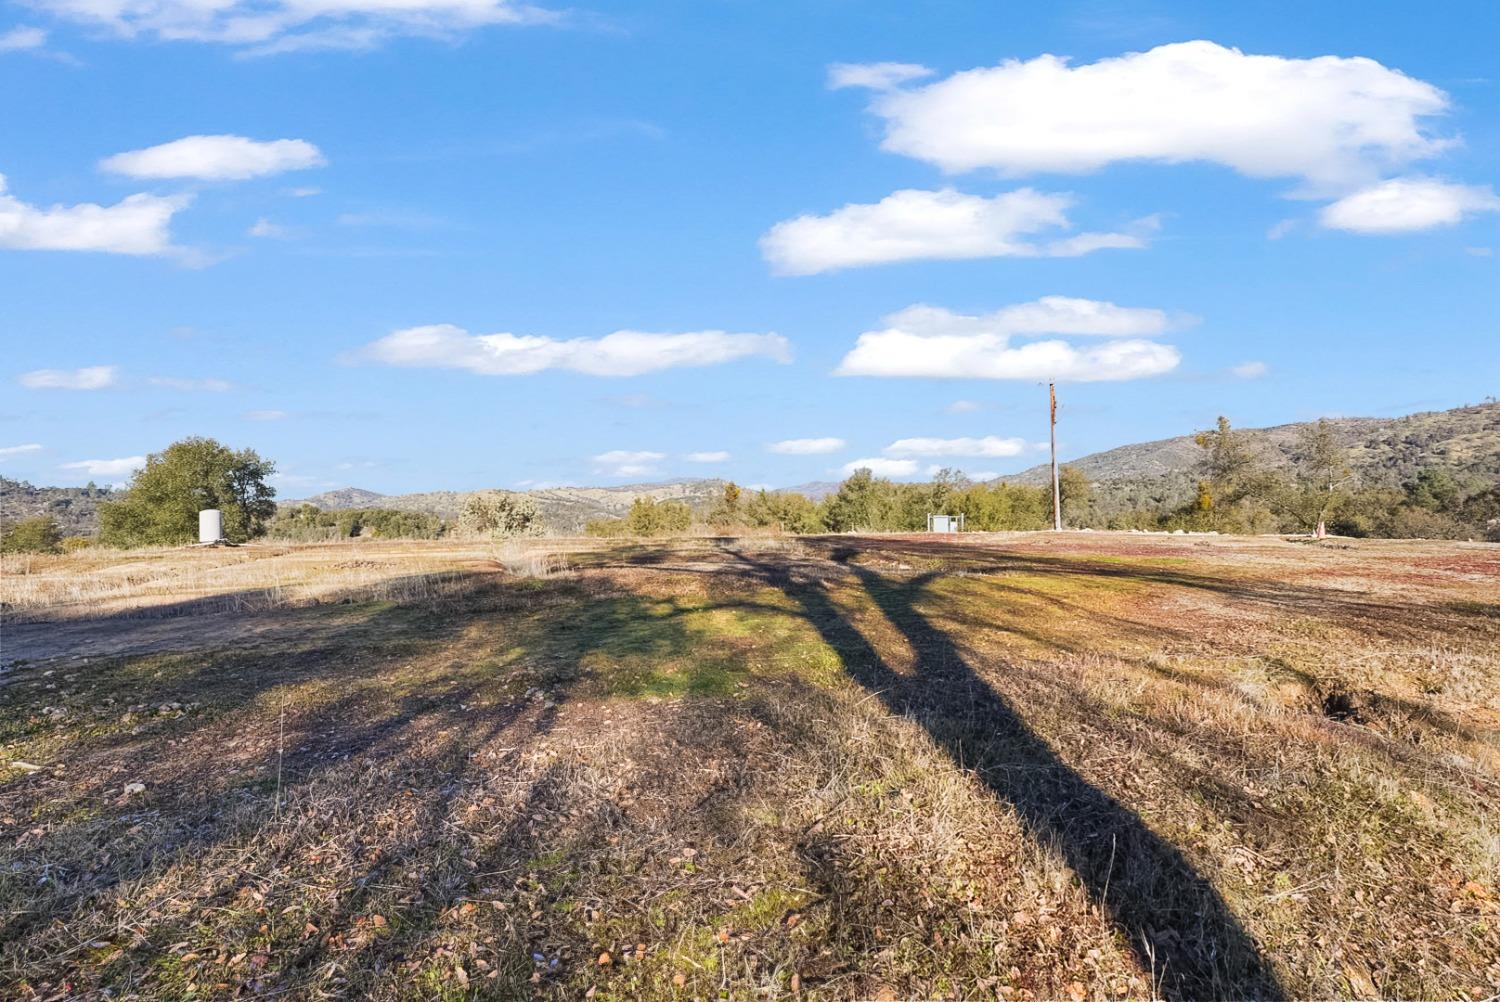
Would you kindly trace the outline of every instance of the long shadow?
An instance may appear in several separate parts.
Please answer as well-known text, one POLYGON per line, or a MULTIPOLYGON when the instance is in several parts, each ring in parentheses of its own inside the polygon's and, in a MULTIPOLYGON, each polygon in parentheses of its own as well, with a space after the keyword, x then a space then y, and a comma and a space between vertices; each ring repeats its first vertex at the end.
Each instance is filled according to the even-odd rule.
POLYGON ((913 717, 958 765, 972 769, 998 798, 1010 804, 1035 838, 1056 847, 1095 900, 1108 911, 1142 964, 1157 979, 1157 990, 1170 999, 1283 999, 1284 991, 1254 941, 1213 887, 1177 849, 1151 831, 1136 813, 1090 784, 1067 764, 967 662, 957 645, 917 608, 924 588, 937 574, 920 574, 907 579, 888 579, 852 562, 855 549, 834 549, 831 557, 844 564, 917 655, 913 674, 897 673, 835 604, 821 583, 741 552, 734 555, 799 603, 805 616, 842 661, 847 672, 893 713, 913 717))

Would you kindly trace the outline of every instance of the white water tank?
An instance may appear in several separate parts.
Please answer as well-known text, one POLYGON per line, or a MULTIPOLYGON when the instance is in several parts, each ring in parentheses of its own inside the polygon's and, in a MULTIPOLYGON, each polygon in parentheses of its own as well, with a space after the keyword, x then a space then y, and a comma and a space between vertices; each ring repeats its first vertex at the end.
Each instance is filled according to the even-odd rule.
POLYGON ((222 525, 222 512, 217 509, 200 510, 199 517, 199 544, 210 544, 219 542, 223 540, 222 525))

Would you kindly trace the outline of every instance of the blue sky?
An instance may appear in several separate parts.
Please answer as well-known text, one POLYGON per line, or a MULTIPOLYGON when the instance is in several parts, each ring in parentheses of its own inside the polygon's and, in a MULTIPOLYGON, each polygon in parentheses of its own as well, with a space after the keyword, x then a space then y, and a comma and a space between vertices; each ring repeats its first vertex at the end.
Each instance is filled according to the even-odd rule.
POLYGON ((1221 412, 1247 427, 1333 414, 1386 415, 1472 403, 1497 392, 1500 303, 1500 9, 1494 4, 810 3, 692 2, 519 7, 504 0, 289 0, 206 9, 178 0, 33 0, 1 7, 0 285, 5 337, 0 472, 44 484, 123 481, 135 459, 187 434, 206 434, 277 459, 283 497, 352 484, 386 492, 625 482, 708 475, 773 486, 837 478, 858 459, 905 478, 948 464, 976 474, 1017 471, 1044 458, 1046 376, 1061 378, 1063 456, 1204 428, 1221 412))

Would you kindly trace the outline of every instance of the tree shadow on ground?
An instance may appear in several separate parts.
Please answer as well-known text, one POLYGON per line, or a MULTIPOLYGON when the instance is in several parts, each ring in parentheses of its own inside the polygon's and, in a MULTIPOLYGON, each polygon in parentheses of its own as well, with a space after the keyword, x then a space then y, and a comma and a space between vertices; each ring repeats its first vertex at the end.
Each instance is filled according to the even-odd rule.
POLYGON ((1012 806, 1027 829, 1038 839, 1055 847, 1098 903, 1108 911, 1142 964, 1167 998, 1272 999, 1284 994, 1268 961, 1211 884, 1178 850, 1153 832, 1134 811, 1100 791, 1072 769, 970 665, 956 643, 919 610, 924 588, 938 575, 931 572, 900 578, 883 576, 854 562, 858 549, 834 547, 829 555, 844 566, 917 655, 914 673, 898 673, 841 610, 820 580, 802 578, 795 570, 742 551, 731 551, 754 575, 783 589, 841 660, 847 673, 894 713, 914 718, 958 766, 972 770, 998 798, 1012 806))

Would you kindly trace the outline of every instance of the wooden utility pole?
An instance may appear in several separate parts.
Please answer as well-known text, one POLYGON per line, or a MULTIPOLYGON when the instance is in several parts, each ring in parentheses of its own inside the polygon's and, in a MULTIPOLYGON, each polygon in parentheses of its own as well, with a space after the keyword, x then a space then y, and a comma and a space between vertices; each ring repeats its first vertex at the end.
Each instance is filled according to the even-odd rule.
POLYGON ((1054 531, 1061 531, 1062 525, 1060 502, 1060 489, 1059 470, 1057 458, 1056 437, 1057 406, 1055 388, 1055 383, 1049 382, 1051 473, 1053 504, 1053 524, 1054 531))

